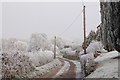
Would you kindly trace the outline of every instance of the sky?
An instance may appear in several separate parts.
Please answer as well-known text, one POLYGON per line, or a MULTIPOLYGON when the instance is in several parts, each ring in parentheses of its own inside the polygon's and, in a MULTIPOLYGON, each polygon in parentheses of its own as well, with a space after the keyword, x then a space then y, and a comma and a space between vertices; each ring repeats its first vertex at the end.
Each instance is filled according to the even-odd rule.
POLYGON ((2 3, 0 3, 0 38, 2 38, 2 3))
MULTIPOLYGON (((0 8, 0 13, 2 13, 2 19, 1 23, 2 22, 2 31, 2 38, 16 38, 25 39, 29 40, 32 33, 46 33, 49 38, 53 38, 55 36, 59 36, 64 38, 68 40, 81 41, 83 41, 83 18, 82 14, 78 17, 74 23, 68 30, 64 32, 64 31, 74 20, 81 12, 83 7, 81 2, 3 2, 2 5, 2 12, 0 8), (65 32, 62 34, 60 33, 65 32)), ((87 2, 86 4, 85 2, 86 8, 86 28, 87 36, 91 30, 96 30, 96 28, 100 23, 101 22, 100 17, 100 9, 99 2, 87 2)))

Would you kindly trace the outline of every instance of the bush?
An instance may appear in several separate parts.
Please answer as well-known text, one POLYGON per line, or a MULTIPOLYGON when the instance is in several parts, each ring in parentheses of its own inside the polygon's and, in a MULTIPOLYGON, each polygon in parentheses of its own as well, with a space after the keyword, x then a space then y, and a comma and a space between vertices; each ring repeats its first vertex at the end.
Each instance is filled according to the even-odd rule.
POLYGON ((35 66, 38 67, 50 62, 54 59, 54 53, 51 51, 44 51, 46 52, 41 51, 37 51, 35 52, 30 52, 25 54, 29 57, 30 57, 30 59, 35 66))
POLYGON ((19 76, 24 75, 29 73, 35 69, 34 66, 31 62, 29 58, 29 57, 26 56, 22 53, 18 52, 14 53, 6 52, 2 52, 2 73, 3 77, 8 78, 12 78, 16 76, 19 76))

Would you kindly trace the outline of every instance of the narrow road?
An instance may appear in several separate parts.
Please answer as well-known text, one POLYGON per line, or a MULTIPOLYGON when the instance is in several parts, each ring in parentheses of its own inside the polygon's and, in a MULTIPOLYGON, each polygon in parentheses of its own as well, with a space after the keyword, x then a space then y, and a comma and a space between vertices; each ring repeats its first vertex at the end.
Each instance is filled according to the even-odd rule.
POLYGON ((73 61, 62 58, 59 58, 59 60, 63 63, 59 66, 57 66, 57 67, 52 69, 47 73, 39 77, 42 78, 76 78, 76 72, 77 68, 75 63, 73 61))
POLYGON ((64 66, 65 62, 63 60, 59 60, 63 63, 61 65, 56 67, 52 69, 47 73, 39 77, 42 78, 51 78, 58 73, 59 70, 64 66))
POLYGON ((76 69, 75 65, 72 61, 66 60, 61 58, 60 60, 62 60, 67 61, 70 65, 69 69, 67 69, 69 70, 55 77, 56 78, 76 78, 76 69))

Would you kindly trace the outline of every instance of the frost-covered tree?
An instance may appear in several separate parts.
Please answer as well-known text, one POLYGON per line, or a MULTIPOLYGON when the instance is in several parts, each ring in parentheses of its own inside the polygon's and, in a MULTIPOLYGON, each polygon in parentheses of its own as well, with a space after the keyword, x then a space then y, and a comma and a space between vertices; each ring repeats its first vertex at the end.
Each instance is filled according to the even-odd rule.
POLYGON ((14 45, 16 50, 26 52, 28 47, 28 44, 26 42, 20 41, 18 39, 17 43, 16 41, 14 45))
POLYGON ((16 39, 10 38, 12 39, 2 39, 2 47, 3 51, 13 51, 15 48, 14 43, 18 40, 16 39))
MULTIPOLYGON (((57 46, 60 50, 63 49, 66 44, 66 42, 63 38, 59 37, 56 37, 56 44, 57 46)), ((54 44, 54 39, 50 40, 52 41, 52 44, 54 44)))
POLYGON ((12 39, 2 39, 2 53, 1 51, 2 59, 1 57, 2 61, 2 71, 1 69, 2 73, 3 78, 4 77, 11 78, 9 77, 14 77, 18 75, 19 76, 23 74, 26 74, 30 72, 34 69, 34 66, 31 62, 28 56, 25 55, 26 51, 27 53, 27 49, 28 45, 27 42, 16 39, 10 38, 12 39))
POLYGON ((52 45, 48 39, 46 34, 38 33, 33 33, 31 36, 31 37, 28 50, 29 52, 33 51, 37 51, 41 50, 45 51, 46 50, 51 50, 51 47, 52 45))
POLYGON ((2 39, 2 46, 3 52, 6 51, 7 51, 10 52, 8 51, 13 52, 22 51, 26 52, 28 47, 28 46, 27 42, 22 41, 14 38, 9 38, 11 39, 2 39))

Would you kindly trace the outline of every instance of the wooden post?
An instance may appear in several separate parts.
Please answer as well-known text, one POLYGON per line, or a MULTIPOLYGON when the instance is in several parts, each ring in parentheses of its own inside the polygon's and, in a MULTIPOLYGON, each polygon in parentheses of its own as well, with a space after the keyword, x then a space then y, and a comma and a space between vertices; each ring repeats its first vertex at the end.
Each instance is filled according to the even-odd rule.
MULTIPOLYGON (((85 6, 84 4, 83 10, 83 14, 84 26, 84 54, 88 54, 86 52, 86 19, 85 10, 85 6)), ((83 66, 84 71, 83 74, 84 72, 84 77, 86 77, 86 61, 84 61, 83 66)))
POLYGON ((86 23, 85 19, 86 21, 85 10, 85 6, 84 4, 83 10, 83 14, 84 26, 84 54, 86 54, 86 23))
POLYGON ((54 59, 56 59, 56 37, 55 35, 54 42, 54 59))

